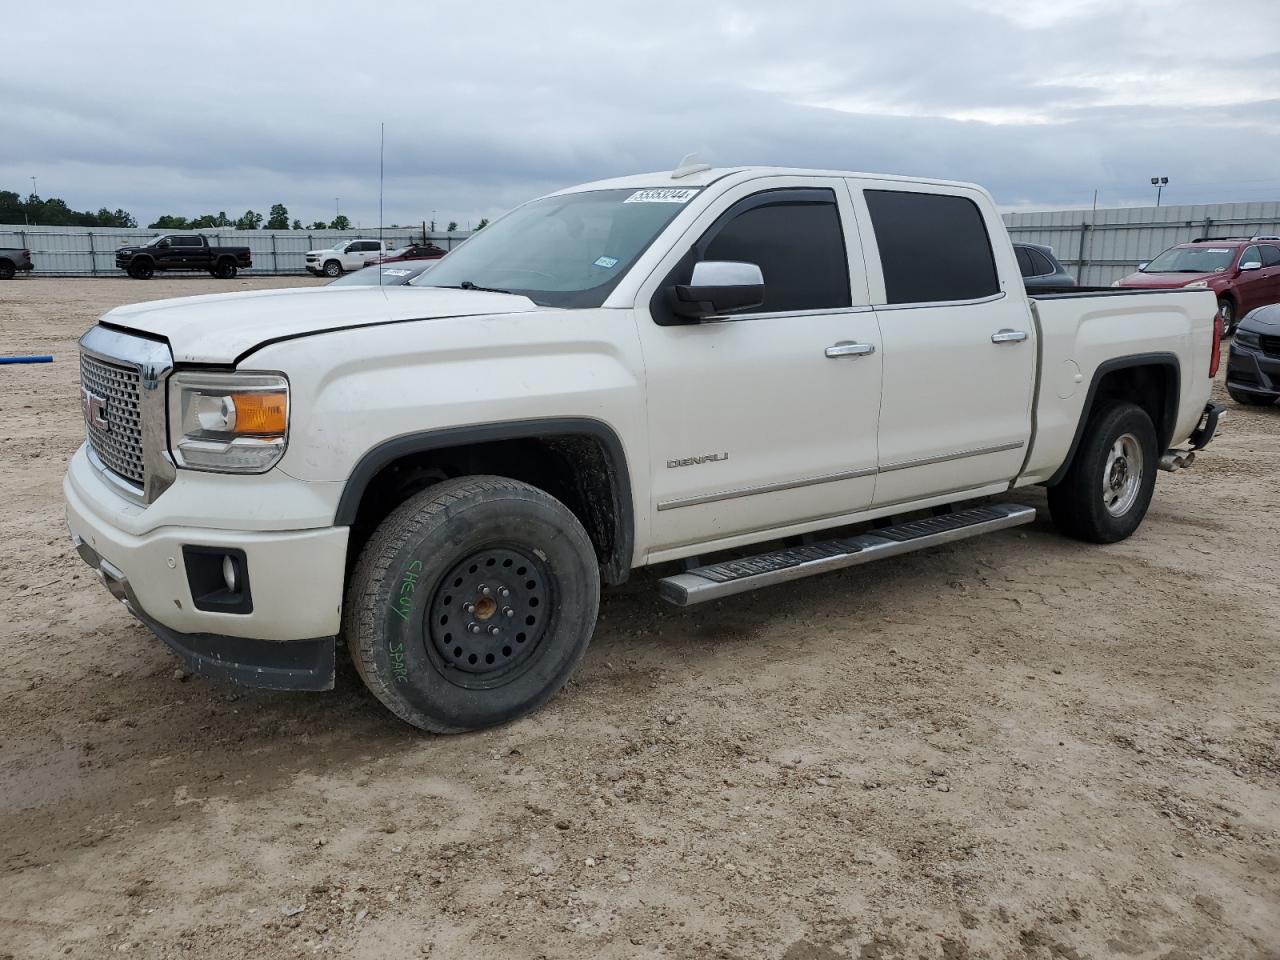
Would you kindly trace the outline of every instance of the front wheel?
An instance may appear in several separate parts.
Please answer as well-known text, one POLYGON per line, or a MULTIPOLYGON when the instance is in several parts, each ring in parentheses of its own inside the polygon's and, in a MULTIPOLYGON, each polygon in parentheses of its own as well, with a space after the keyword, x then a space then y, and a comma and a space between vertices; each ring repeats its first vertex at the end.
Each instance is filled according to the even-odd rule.
POLYGON ((1073 538, 1096 543, 1112 543, 1129 537, 1142 522, 1152 498, 1159 458, 1158 441, 1152 421, 1146 411, 1131 402, 1113 401, 1103 405, 1092 414, 1070 467, 1062 481, 1048 490, 1048 501, 1053 521, 1061 532, 1073 538))
POLYGON ((1222 322, 1222 328, 1221 335, 1224 337, 1231 336, 1235 332, 1238 322, 1233 301, 1227 298, 1223 298, 1218 301, 1218 309, 1222 322))
POLYGON ((149 261, 144 260, 136 262, 130 264, 128 271, 129 276, 135 279, 142 280, 150 279, 154 274, 154 265, 149 261))
POLYGON ((594 628, 599 602, 599 569, 593 546, 580 522, 561 502, 533 486, 505 478, 480 476, 443 481, 410 498, 383 521, 364 548, 350 582, 342 627, 358 673, 375 697, 402 720, 433 733, 463 732, 502 723, 535 710, 562 688, 584 654, 594 628))
POLYGON ((216 264, 214 271, 214 275, 220 279, 233 279, 237 274, 237 266, 234 261, 227 259, 223 259, 216 264))
POLYGON ((337 278, 343 273, 343 269, 341 263, 335 260, 330 260, 325 263, 323 269, 324 274, 331 278, 337 278))

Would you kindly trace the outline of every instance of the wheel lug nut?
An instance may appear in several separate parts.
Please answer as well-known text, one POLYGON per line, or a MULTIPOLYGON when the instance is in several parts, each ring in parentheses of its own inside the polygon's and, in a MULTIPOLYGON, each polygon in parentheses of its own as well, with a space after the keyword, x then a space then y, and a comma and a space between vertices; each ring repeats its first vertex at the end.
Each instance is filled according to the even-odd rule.
POLYGON ((500 589, 500 595, 504 598, 510 597, 510 590, 504 587, 500 589))
POLYGON ((464 611, 470 614, 475 612, 475 604, 469 602, 464 605, 464 611))
POLYGON ((504 607, 503 612, 504 617, 510 618, 510 617, 514 616, 514 612, 513 608, 509 607, 504 607))
POLYGON ((481 627, 477 624, 473 623, 468 626, 469 631, 473 634, 479 634, 481 631, 481 627))
POLYGON ((497 625, 493 625, 488 628, 489 635, 496 636, 501 633, 501 629, 497 625))
POLYGON ((491 588, 486 585, 480 585, 479 590, 482 595, 487 596, 491 595, 491 588))

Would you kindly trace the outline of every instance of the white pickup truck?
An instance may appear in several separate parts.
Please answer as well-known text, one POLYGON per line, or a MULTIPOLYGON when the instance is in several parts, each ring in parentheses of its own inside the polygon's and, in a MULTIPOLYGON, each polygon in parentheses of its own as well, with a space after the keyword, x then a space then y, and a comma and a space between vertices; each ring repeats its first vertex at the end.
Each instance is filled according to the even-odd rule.
POLYGON ((362 269, 368 261, 385 254, 391 249, 391 245, 378 240, 360 239, 338 242, 333 248, 306 251, 304 265, 307 271, 316 276, 340 277, 344 272, 362 269))
POLYGON ((1146 515, 1158 469, 1185 465, 1213 436, 1219 409, 1208 400, 1220 353, 1212 292, 1079 291, 1027 297, 1011 244, 990 196, 975 185, 852 173, 760 168, 692 169, 581 185, 525 204, 485 229, 409 286, 271 290, 157 301, 110 310, 81 340, 82 397, 88 440, 72 457, 64 487, 72 539, 111 591, 198 673, 276 689, 329 689, 340 637, 371 692, 403 721, 437 733, 479 728, 530 712, 561 688, 584 653, 595 625, 602 583, 619 584, 638 566, 670 564, 660 595, 683 606, 1031 521, 1035 509, 1003 500, 1020 486, 1045 485, 1054 522, 1067 535, 1102 544, 1130 536, 1146 515))

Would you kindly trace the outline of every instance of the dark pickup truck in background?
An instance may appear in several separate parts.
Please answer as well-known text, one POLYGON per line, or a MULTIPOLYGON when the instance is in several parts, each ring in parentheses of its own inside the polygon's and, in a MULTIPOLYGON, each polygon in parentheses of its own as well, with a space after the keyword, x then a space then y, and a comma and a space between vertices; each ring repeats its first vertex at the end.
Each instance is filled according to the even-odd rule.
POLYGON ((29 249, 21 248, 0 248, 0 280, 12 279, 18 271, 32 271, 33 265, 29 249))
POLYGON ((141 246, 125 246, 116 251, 116 267, 125 270, 133 279, 149 279, 157 271, 204 271, 216 277, 226 279, 235 277, 239 269, 253 266, 249 246, 210 246, 206 237, 199 234, 171 234, 156 237, 141 246))

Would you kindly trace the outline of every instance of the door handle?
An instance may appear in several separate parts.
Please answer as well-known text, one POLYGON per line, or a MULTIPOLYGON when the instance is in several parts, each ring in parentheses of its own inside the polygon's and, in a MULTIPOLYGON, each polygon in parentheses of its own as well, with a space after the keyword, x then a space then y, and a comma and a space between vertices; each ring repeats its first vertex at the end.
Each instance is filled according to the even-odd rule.
POLYGON ((991 336, 991 342, 995 344, 1019 342, 1025 341, 1028 337, 1027 332, 1005 328, 998 331, 991 336))
POLYGON ((842 341, 825 348, 825 356, 829 358, 858 357, 870 355, 876 351, 873 344, 842 341))

